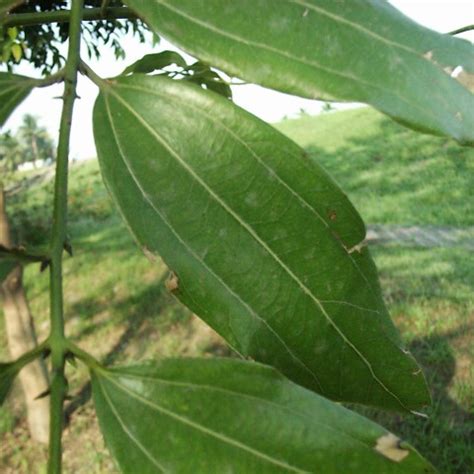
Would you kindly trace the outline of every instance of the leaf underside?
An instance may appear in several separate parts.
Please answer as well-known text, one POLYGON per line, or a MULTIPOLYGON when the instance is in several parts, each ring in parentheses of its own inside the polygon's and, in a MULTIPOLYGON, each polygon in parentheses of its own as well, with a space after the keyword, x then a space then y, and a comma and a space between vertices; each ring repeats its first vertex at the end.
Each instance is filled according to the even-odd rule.
POLYGON ((120 368, 92 373, 92 389, 99 422, 107 444, 124 473, 135 474, 139 465, 141 474, 168 472, 191 473, 219 473, 223 472, 260 473, 292 472, 297 473, 322 472, 326 474, 347 472, 358 473, 429 473, 435 471, 417 452, 381 427, 372 422, 288 381, 275 371, 258 364, 228 359, 182 359, 164 361, 157 364, 120 368))
POLYGON ((0 72, 0 128, 3 126, 10 115, 14 110, 30 93, 34 86, 34 80, 26 77, 4 72, 0 72))
POLYGON ((467 41, 434 32, 415 23, 386 2, 370 0, 279 0, 241 0, 237 2, 222 0, 123 0, 155 31, 194 56, 234 76, 288 93, 310 98, 334 99, 367 103, 400 122, 415 129, 430 133, 452 137, 464 144, 474 144, 474 96, 450 75, 459 66, 468 72, 474 72, 474 46, 467 41))
POLYGON ((181 82, 159 77, 137 75, 114 80, 101 91, 94 110, 94 132, 102 174, 112 196, 135 238, 147 253, 159 254, 178 278, 174 293, 179 299, 224 337, 237 352, 276 367, 293 380, 330 398, 401 410, 415 409, 430 402, 423 375, 411 355, 402 349, 398 334, 384 306, 375 269, 367 248, 359 246, 365 236, 365 228, 359 216, 337 185, 295 144, 274 129, 218 95, 181 82))

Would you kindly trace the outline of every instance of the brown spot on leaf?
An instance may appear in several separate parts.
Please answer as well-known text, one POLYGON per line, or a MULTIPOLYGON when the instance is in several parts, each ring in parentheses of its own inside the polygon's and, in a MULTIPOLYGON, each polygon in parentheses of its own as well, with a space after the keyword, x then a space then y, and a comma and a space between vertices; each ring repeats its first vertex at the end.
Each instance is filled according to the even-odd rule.
POLYGON ((426 59, 430 61, 432 61, 433 57, 433 50, 432 52, 431 50, 427 52, 422 56, 426 59))
POLYGON ((171 292, 172 292, 176 291, 179 287, 179 280, 177 275, 173 272, 171 272, 168 278, 165 283, 166 289, 171 292))
POLYGON ((335 210, 331 210, 328 212, 328 216, 331 221, 335 221, 337 218, 337 214, 335 210))
POLYGON ((409 450, 401 448, 400 443, 401 439, 391 433, 386 433, 388 434, 382 436, 377 439, 376 445, 374 449, 381 454, 391 460, 397 462, 401 462, 410 452, 409 450))
POLYGON ((150 251, 147 247, 143 247, 142 250, 143 251, 145 255, 148 259, 149 260, 154 263, 157 261, 157 258, 155 254, 150 251))

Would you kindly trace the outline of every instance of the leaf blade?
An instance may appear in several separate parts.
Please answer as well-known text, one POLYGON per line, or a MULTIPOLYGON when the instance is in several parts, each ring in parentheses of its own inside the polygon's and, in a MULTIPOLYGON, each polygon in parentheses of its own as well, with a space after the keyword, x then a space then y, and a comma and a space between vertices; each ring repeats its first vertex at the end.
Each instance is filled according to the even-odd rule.
POLYGON ((18 372, 18 368, 16 367, 14 363, 0 363, 0 406, 2 406, 10 391, 14 380, 18 372))
POLYGON ((123 472, 134 472, 139 465, 142 472, 222 472, 229 470, 240 472, 341 472, 350 465, 352 472, 425 472, 432 472, 432 468, 409 446, 403 447, 403 459, 395 463, 375 449, 379 439, 389 435, 383 428, 286 380, 274 370, 258 364, 228 359, 163 360, 159 363, 94 372, 92 376, 93 394, 100 425, 107 444, 116 458, 123 472), (134 447, 123 448, 131 439, 134 447), (146 424, 135 420, 149 420, 146 424))
POLYGON ((150 73, 156 70, 160 70, 167 66, 174 65, 183 68, 187 66, 186 62, 182 56, 176 52, 172 51, 163 51, 159 53, 147 54, 126 68, 122 74, 125 75, 132 73, 150 73))
POLYGON ((189 85, 163 78, 134 76, 117 80, 100 94, 94 113, 94 130, 102 174, 115 202, 139 244, 149 252, 160 254, 179 279, 174 294, 216 330, 240 353, 276 366, 290 378, 331 398, 402 409, 419 408, 430 400, 423 377, 412 357, 402 351, 398 334, 386 311, 378 285, 375 267, 366 248, 352 252, 365 237, 365 228, 357 213, 344 195, 323 171, 305 157, 303 151, 281 134, 220 97, 189 85))
POLYGON ((451 71, 459 65, 468 71, 474 70, 474 47, 466 41, 433 32, 411 21, 387 3, 364 0, 339 2, 307 0, 294 0, 275 3, 270 0, 246 1, 231 5, 221 0, 205 1, 183 0, 171 2, 164 0, 125 0, 127 4, 144 18, 150 27, 198 58, 230 74, 261 85, 304 97, 345 100, 368 103, 401 123, 425 132, 450 136, 464 144, 474 144, 474 99, 471 93, 446 73, 445 68, 451 71))
POLYGON ((10 115, 15 109, 29 94, 35 85, 35 81, 27 77, 5 72, 0 72, 0 128, 3 126, 10 115))

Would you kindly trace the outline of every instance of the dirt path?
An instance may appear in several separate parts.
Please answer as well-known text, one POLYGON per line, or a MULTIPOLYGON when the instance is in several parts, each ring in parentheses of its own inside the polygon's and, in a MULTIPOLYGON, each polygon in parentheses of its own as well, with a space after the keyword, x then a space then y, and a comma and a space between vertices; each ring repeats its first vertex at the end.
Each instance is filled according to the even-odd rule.
POLYGON ((402 226, 380 225, 367 225, 367 241, 372 244, 389 245, 387 244, 411 247, 423 247, 428 248, 439 247, 443 248, 456 247, 470 250, 474 250, 474 227, 459 228, 449 227, 423 226, 402 226))

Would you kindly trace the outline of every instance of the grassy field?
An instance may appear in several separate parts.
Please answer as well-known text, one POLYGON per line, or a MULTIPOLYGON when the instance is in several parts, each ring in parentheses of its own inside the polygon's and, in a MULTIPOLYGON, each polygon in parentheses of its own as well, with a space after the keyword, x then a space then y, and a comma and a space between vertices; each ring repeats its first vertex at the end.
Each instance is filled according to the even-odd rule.
MULTIPOLYGON (((73 166, 70 199, 70 234, 75 256, 65 260, 67 330, 77 343, 110 364, 169 356, 228 354, 226 347, 218 336, 169 296, 162 285, 168 271, 161 263, 151 263, 141 255, 111 205, 101 181, 96 161, 73 166)), ((473 297, 474 269, 469 251, 462 248, 410 248, 393 245, 373 247, 388 306, 407 343, 424 368, 432 390, 433 406, 427 410, 428 419, 357 408, 411 442, 444 473, 468 473, 474 470, 474 375, 472 361, 474 357, 474 301, 473 297)), ((452 227, 473 226, 474 152, 446 140, 413 133, 387 120, 367 108, 282 122, 276 126, 307 149, 313 158, 327 170, 350 196, 367 223, 452 227)), ((65 471, 69 473, 111 473, 116 471, 103 445, 89 398, 85 369, 80 365, 68 369, 72 398, 68 406, 69 423, 65 432, 65 471)), ((45 471, 46 449, 28 442, 20 391, 17 386, 4 408, 0 409, 0 473, 40 473, 45 471)), ((18 239, 41 245, 45 243, 50 225, 52 182, 47 181, 12 197, 9 205, 18 239)), ((44 337, 48 331, 47 274, 39 274, 37 267, 29 267, 24 278, 39 334, 44 337)), ((7 358, 4 330, 0 319, 0 359, 7 358)))

